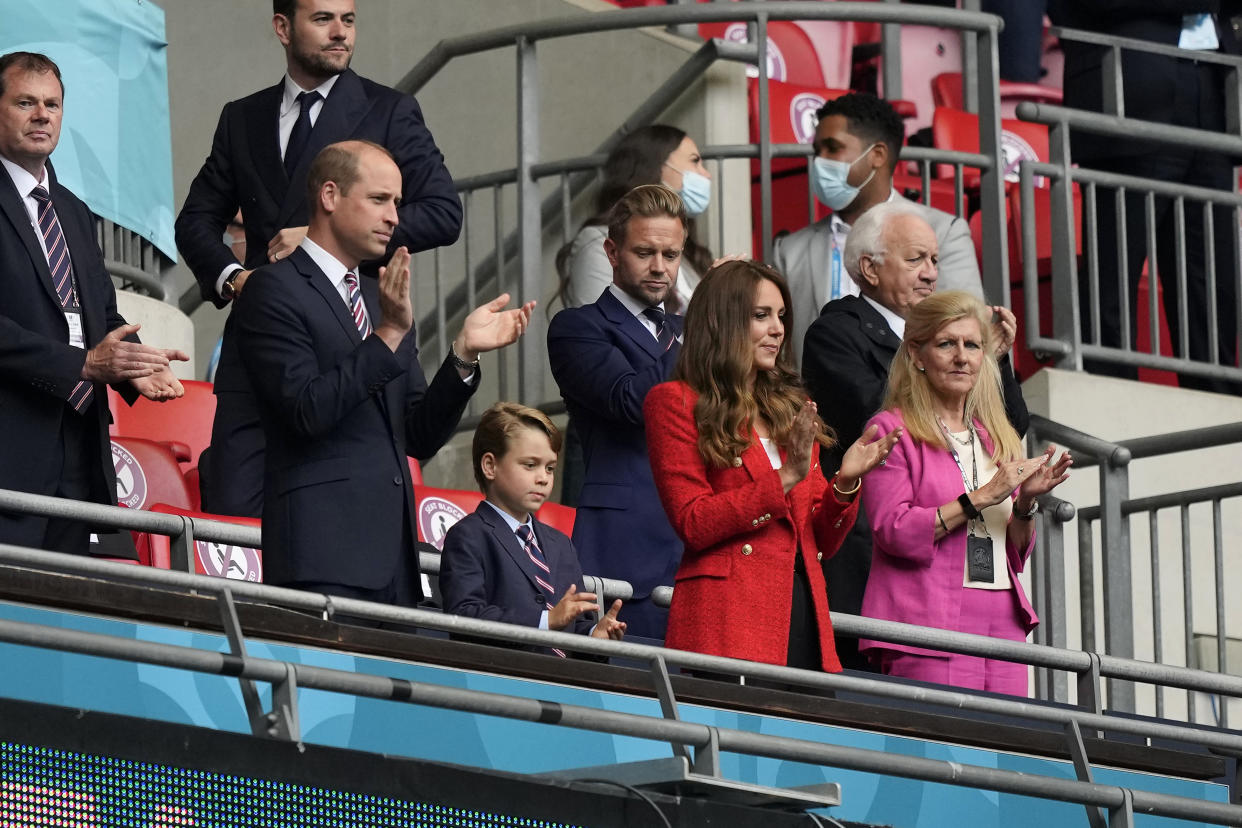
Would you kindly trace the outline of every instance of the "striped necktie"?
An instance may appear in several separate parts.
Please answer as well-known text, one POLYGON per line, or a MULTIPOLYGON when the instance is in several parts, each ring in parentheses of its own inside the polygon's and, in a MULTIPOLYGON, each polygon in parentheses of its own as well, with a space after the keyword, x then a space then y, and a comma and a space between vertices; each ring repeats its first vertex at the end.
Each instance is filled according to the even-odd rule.
MULTIPOLYGON (((30 194, 38 204, 38 222, 44 241, 53 284, 63 310, 79 312, 79 303, 71 259, 62 229, 48 192, 43 186, 36 186, 30 194)), ((88 407, 94 395, 92 383, 86 380, 79 380, 68 397, 68 401, 75 411, 82 412, 88 407)))
POLYGON ((353 271, 346 273, 344 280, 347 291, 347 298, 351 314, 358 330, 363 339, 367 338, 372 331, 371 324, 367 316, 360 292, 358 277, 353 271))
POLYGON ((672 327, 667 324, 667 315, 661 308, 649 307, 642 311, 643 315, 653 322, 656 328, 656 337, 663 350, 667 351, 672 345, 675 339, 672 327))
MULTIPOLYGON (((550 599, 556 597, 554 588, 550 582, 550 569, 538 545, 530 525, 521 525, 514 531, 522 545, 524 550, 536 569, 535 581, 544 592, 546 609, 551 610, 555 605, 550 599)), ((565 653, 561 650, 552 647, 553 652, 560 657, 565 657, 565 653)))

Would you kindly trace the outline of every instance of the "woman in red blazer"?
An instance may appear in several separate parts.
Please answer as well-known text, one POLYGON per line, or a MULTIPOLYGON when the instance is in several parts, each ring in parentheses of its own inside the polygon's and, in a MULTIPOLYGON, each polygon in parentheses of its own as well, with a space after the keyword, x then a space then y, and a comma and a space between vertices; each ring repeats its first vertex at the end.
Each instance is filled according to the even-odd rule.
POLYGON ((674 648, 803 668, 839 672, 820 560, 834 554, 855 520, 861 477, 886 456, 900 434, 875 441, 873 428, 846 452, 840 471, 828 482, 818 467, 818 449, 832 444, 794 369, 783 323, 790 300, 785 282, 775 270, 753 261, 728 261, 706 273, 687 309, 684 340, 672 381, 652 388, 644 404, 647 439, 656 485, 672 526, 685 543, 669 618, 666 644, 674 648))
MULTIPOLYGON (((967 293, 950 291, 924 298, 907 316, 903 343, 891 367, 885 409, 870 421, 882 433, 905 430, 887 462, 869 481, 863 496, 873 535, 873 559, 862 607, 865 616, 1021 641, 1038 622, 1018 580, 1033 546, 1036 499, 1066 479, 1071 461, 1066 453, 1054 464, 1052 447, 1036 458, 1024 458, 1021 441, 1005 413, 998 370, 991 342, 990 309, 967 293)), ((896 643, 862 640, 859 648, 888 675, 1023 696, 1027 693, 1027 668, 1024 664, 939 652, 896 643)))

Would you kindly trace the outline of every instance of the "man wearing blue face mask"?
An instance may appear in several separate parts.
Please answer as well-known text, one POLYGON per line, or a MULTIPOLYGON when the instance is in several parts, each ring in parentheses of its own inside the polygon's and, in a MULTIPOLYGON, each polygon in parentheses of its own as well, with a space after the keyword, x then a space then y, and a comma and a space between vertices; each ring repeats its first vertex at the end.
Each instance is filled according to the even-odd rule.
MULTIPOLYGON (((859 294, 858 286, 844 270, 843 255, 846 236, 859 217, 878 204, 894 201, 912 204, 892 188, 893 175, 904 138, 904 126, 901 119, 888 103, 869 94, 848 94, 828 102, 817 112, 818 122, 814 144, 815 157, 811 174, 811 187, 818 201, 834 211, 831 215, 775 242, 773 264, 788 280, 792 301, 792 320, 786 331, 793 341, 799 365, 803 364, 803 337, 826 303, 842 296, 859 294)), ((977 259, 966 221, 934 208, 915 205, 935 233, 940 250, 938 287, 942 290, 965 290, 984 299, 977 259)))

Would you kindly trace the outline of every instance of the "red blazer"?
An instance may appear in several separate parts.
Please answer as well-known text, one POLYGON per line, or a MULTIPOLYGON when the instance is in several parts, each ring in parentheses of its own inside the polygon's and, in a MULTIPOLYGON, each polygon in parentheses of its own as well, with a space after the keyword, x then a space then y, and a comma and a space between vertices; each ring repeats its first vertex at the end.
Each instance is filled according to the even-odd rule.
POLYGON ((824 671, 839 672, 820 560, 835 553, 856 519, 857 503, 839 504, 818 467, 818 447, 813 451, 811 473, 787 494, 757 437, 730 468, 708 468, 699 452, 694 410, 698 394, 681 382, 667 382, 653 388, 643 404, 647 438, 656 487, 673 528, 685 543, 669 619, 666 645, 673 648, 782 665, 786 663, 794 572, 794 556, 800 547, 813 598, 824 671))

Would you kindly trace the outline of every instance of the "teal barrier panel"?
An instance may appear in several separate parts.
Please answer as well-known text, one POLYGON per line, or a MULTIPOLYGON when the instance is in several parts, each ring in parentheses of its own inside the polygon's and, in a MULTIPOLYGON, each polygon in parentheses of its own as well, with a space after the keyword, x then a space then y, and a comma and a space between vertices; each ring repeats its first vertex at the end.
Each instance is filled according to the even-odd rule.
MULTIPOLYGON (((666 743, 303 689, 299 692, 299 713, 305 742, 504 771, 528 773, 667 757, 671 751, 666 743)), ((0 696, 246 733, 248 728, 238 682, 234 679, 13 645, 0 645, 0 696)), ((777 788, 835 781, 843 787, 843 804, 829 812, 836 818, 907 828, 940 828, 947 825, 969 825, 973 828, 1029 828, 1085 824, 1083 806, 787 761, 725 753, 720 759, 724 777, 777 788)), ((651 716, 661 715, 657 700, 303 647, 249 642, 249 655, 346 671, 651 716)), ((680 706, 682 719, 712 726, 1069 779, 1076 776, 1067 762, 692 705, 680 706)), ((0 603, 0 618, 222 652, 228 647, 222 636, 0 603)), ((1095 782, 1223 803, 1229 800, 1225 785, 1095 767, 1095 782)), ((1199 824, 1137 814, 1136 825, 1151 828, 1199 824)), ((264 705, 270 705, 270 687, 259 685, 264 705)))
POLYGON ((95 213, 144 236, 175 262, 172 162, 164 11, 148 0, 55 0, 51 2, 7 1, 0 4, 0 53, 27 51, 44 53, 60 66, 65 89, 63 130, 52 160, 59 180, 87 203, 95 213))

